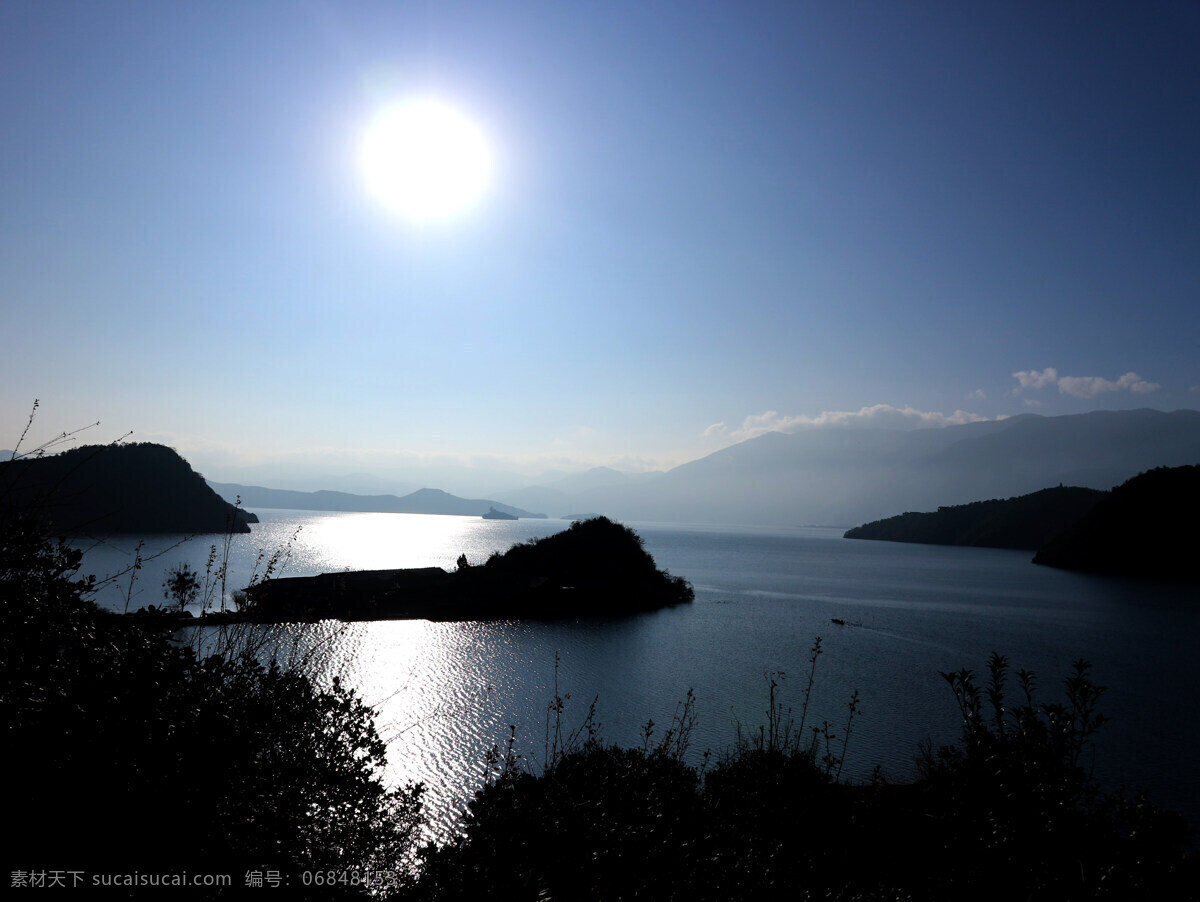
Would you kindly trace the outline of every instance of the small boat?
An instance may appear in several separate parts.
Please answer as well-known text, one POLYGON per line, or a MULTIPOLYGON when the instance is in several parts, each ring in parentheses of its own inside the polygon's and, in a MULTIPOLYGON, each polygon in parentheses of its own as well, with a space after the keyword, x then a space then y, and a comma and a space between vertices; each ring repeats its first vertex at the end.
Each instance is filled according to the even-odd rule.
POLYGON ((502 511, 497 510, 493 507, 489 507, 489 510, 482 515, 482 519, 499 520, 515 520, 520 519, 516 516, 502 511))

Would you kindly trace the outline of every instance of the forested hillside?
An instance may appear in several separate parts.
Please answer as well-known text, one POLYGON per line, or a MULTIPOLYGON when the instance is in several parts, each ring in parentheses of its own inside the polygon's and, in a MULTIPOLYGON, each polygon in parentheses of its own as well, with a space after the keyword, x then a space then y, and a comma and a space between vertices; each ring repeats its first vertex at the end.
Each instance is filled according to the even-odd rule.
POLYGON ((100 446, 83 446, 57 454, 0 462, 0 508, 27 512, 53 534, 180 533, 249 532, 252 518, 218 496, 178 452, 160 444, 138 443, 100 446))
POLYGON ((1037 550, 1057 536, 1091 510, 1108 493, 1094 489, 1061 486, 1005 500, 995 499, 939 508, 936 512, 908 512, 892 517, 867 523, 846 532, 844 537, 904 542, 1037 550))

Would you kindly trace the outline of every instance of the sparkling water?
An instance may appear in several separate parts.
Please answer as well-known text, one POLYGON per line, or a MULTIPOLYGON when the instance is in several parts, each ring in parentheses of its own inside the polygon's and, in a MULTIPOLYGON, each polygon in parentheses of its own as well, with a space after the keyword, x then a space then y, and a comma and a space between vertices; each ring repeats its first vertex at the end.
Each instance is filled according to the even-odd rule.
MULTIPOLYGON (((1113 719, 1098 735, 1097 773, 1111 789, 1122 783, 1150 788, 1152 799, 1199 821, 1200 687, 1200 608, 1195 587, 1094 577, 1034 566, 1029 552, 846 540, 835 529, 729 529, 633 523, 658 565, 693 582, 695 604, 611 620, 327 623, 281 627, 282 644, 307 651, 306 664, 321 681, 340 676, 378 710, 377 724, 389 747, 388 782, 424 781, 432 835, 445 838, 483 775, 486 751, 515 731, 515 750, 536 765, 546 756, 549 703, 568 694, 562 725, 567 732, 580 726, 593 700, 603 739, 639 746, 652 719, 651 743, 668 727, 679 704, 693 691, 697 718, 689 753, 695 763, 731 747, 737 722, 751 730, 766 722, 767 673, 783 672, 782 697, 799 720, 814 637, 823 639, 805 730, 829 720, 841 746, 851 693, 858 690, 861 708, 846 746, 844 778, 867 779, 877 764, 892 780, 910 779, 921 743, 946 744, 958 736, 954 700, 939 672, 968 667, 982 674, 993 650, 1009 656, 1013 674, 1023 667, 1037 672, 1041 701, 1058 701, 1072 661, 1088 659, 1096 682, 1109 686, 1100 709, 1113 719)), ((477 565, 494 551, 568 527, 560 520, 491 521, 465 517, 265 510, 251 535, 231 537, 226 592, 249 583, 260 551, 291 550, 283 575, 307 575, 344 569, 438 566, 451 569, 461 553, 477 565)), ((225 557, 222 536, 204 536, 176 545, 182 537, 145 537, 141 557, 159 555, 105 589, 102 603, 115 608, 164 603, 161 584, 167 569, 186 561, 203 576, 215 540, 218 560, 225 557)), ((86 568, 103 576, 131 565, 137 538, 122 537, 88 549, 86 568)))

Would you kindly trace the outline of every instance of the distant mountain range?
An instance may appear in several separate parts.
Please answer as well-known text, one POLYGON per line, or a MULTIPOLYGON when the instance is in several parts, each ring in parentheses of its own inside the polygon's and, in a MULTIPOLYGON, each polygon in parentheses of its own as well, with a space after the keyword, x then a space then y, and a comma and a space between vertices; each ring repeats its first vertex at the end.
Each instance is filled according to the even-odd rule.
POLYGON ((1106 491, 1150 468, 1200 463, 1200 411, 1137 409, 1052 417, 1027 414, 1003 420, 907 431, 871 428, 809 428, 788 434, 773 432, 729 447, 663 473, 629 474, 605 467, 556 478, 541 485, 493 493, 485 500, 468 500, 427 488, 405 496, 283 491, 221 483, 210 483, 228 501, 240 494, 247 507, 482 515, 490 506, 523 517, 594 512, 624 521, 767 525, 772 526, 826 525, 846 528, 904 512, 1024 495, 1060 484, 1106 491))
POLYGON ((463 516, 481 516, 493 509, 520 518, 546 518, 546 513, 534 513, 493 500, 464 499, 436 489, 421 489, 402 497, 391 495, 361 495, 329 491, 303 492, 216 482, 209 481, 209 487, 226 500, 232 502, 239 498, 244 509, 271 508, 301 510, 352 512, 373 512, 458 515, 463 516))
POLYGON ((554 479, 516 490, 496 492, 496 497, 509 504, 536 510, 552 511, 554 516, 575 519, 570 512, 576 510, 574 499, 590 494, 603 497, 610 492, 623 492, 652 482, 665 475, 660 471, 637 473, 625 473, 609 467, 595 467, 582 472, 568 475, 558 474, 554 479))
MULTIPOLYGON (((1051 417, 1032 415, 940 428, 905 431, 869 428, 809 428, 788 434, 770 432, 662 473, 632 475, 605 468, 555 478, 546 484, 474 499, 426 488, 402 496, 324 491, 305 492, 226 483, 207 484, 173 450, 146 444, 113 449, 146 459, 121 469, 116 462, 134 459, 101 453, 96 461, 112 461, 113 473, 89 466, 88 492, 100 501, 87 517, 104 517, 108 531, 206 531, 223 529, 228 502, 240 496, 243 507, 341 511, 368 511, 482 516, 491 507, 519 517, 564 516, 586 511, 625 521, 794 526, 810 524, 847 527, 907 512, 1024 495, 1057 485, 1107 490, 1149 469, 1200 464, 1200 412, 1191 409, 1168 412, 1143 409, 1051 417), (193 512, 206 508, 201 525, 173 526, 172 507, 193 512), (154 526, 142 529, 129 518, 149 505, 155 507, 154 526)), ((37 461, 10 462, 10 475, 32 473, 34 465, 44 464, 45 477, 37 478, 47 488, 73 476, 71 466, 96 450, 80 448, 37 461)), ((62 484, 76 494, 85 484, 68 481, 62 484)), ((25 476, 9 485, 30 484, 25 476)))
POLYGON ((728 524, 851 526, 903 512, 1022 495, 1060 484, 1107 490, 1152 467, 1200 464, 1200 412, 1140 409, 1051 417, 1027 414, 1003 420, 908 431, 867 428, 809 428, 789 434, 773 432, 732 446, 639 483, 617 482, 569 493, 552 515, 587 509, 626 521, 655 521, 728 524))

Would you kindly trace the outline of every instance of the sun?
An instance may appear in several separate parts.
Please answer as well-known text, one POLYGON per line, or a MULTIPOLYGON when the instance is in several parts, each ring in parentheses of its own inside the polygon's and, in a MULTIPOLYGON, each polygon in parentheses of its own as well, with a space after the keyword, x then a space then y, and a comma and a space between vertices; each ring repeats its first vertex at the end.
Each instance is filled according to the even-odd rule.
POLYGON ((452 108, 432 100, 414 100, 387 107, 379 112, 366 131, 361 145, 361 165, 368 188, 380 201, 407 218, 418 220, 443 218, 463 210, 479 197, 486 186, 490 165, 489 153, 482 133, 470 120, 452 108))

